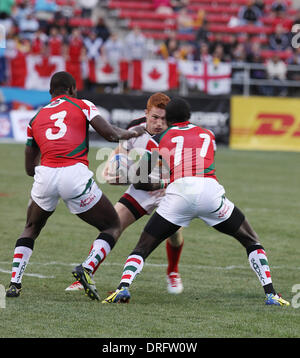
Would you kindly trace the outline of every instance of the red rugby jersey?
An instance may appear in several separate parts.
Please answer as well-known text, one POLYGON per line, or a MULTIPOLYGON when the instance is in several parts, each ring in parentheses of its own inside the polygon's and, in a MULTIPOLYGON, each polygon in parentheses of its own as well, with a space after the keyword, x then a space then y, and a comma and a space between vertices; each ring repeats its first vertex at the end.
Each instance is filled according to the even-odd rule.
POLYGON ((86 100, 82 100, 65 95, 61 95, 52 99, 50 103, 41 109, 30 122, 27 128, 27 145, 37 145, 41 152, 41 165, 52 167, 63 167, 73 165, 80 162, 88 166, 88 151, 89 147, 88 138, 88 133, 89 121, 99 114, 98 110, 94 104, 86 100))
POLYGON ((169 168, 170 172, 170 183, 180 178, 193 176, 202 177, 209 177, 217 180, 215 173, 214 154, 216 149, 215 136, 211 131, 192 124, 187 121, 179 123, 176 123, 170 127, 164 132, 151 138, 148 143, 146 148, 149 154, 150 152, 158 150, 160 155, 169 168))

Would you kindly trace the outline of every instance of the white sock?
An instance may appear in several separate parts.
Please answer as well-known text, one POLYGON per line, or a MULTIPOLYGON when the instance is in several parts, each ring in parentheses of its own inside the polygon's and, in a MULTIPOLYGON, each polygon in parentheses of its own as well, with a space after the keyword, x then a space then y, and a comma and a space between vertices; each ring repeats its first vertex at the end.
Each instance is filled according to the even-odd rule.
POLYGON ((262 247, 255 249, 249 253, 248 258, 251 267, 256 274, 258 278, 262 285, 263 286, 265 286, 272 283, 272 282, 269 265, 267 259, 266 253, 262 247))
POLYGON ((12 270, 11 283, 16 283, 20 284, 26 267, 28 263, 33 251, 31 248, 24 246, 17 246, 14 251, 14 255, 13 259, 12 270))
POLYGON ((125 263, 121 280, 119 287, 121 287, 123 283, 126 283, 127 285, 131 285, 137 274, 139 274, 142 270, 144 265, 144 261, 142 257, 139 255, 130 255, 125 263))
POLYGON ((104 260, 111 250, 111 247, 107 241, 101 239, 97 239, 93 242, 93 246, 87 258, 83 263, 82 266, 90 271, 94 272, 95 268, 104 260))

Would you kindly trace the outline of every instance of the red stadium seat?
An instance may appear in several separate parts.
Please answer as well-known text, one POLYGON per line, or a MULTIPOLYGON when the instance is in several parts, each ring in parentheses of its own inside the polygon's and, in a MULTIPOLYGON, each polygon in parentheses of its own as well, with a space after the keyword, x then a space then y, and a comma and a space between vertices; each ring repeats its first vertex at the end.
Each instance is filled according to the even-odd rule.
POLYGON ((176 30, 177 26, 177 24, 175 23, 169 23, 154 21, 135 21, 131 20, 129 24, 129 28, 139 27, 142 30, 148 30, 146 29, 155 30, 176 30))
MULTIPOLYGON (((232 0, 214 0, 213 3, 215 4, 219 4, 231 6, 233 2, 232 0)), ((207 4, 211 3, 211 0, 190 0, 190 4, 207 4)), ((248 5, 246 4, 250 1, 248 0, 235 0, 234 3, 234 4, 239 6, 248 5)), ((264 0, 265 5, 271 5, 274 1, 275 0, 264 0)), ((292 5, 292 1, 290 0, 286 0, 287 5, 290 6, 292 5)))
POLYGON ((73 18, 69 20, 69 25, 73 27, 92 27, 93 25, 93 23, 91 19, 85 18, 73 18))
POLYGON ((262 50, 261 53, 262 58, 264 58, 266 60, 270 58, 275 54, 277 54, 281 59, 285 61, 286 60, 291 56, 292 52, 291 50, 280 51, 266 50, 262 50))
POLYGON ((230 27, 222 25, 209 25, 208 27, 209 31, 213 32, 230 33, 234 33, 241 34, 239 33, 254 34, 268 34, 272 33, 272 29, 271 27, 259 26, 250 25, 242 26, 230 27))
POLYGON ((113 9, 125 9, 144 10, 153 10, 153 5, 151 2, 131 1, 118 1, 111 0, 108 4, 108 8, 113 9))
POLYGON ((141 10, 137 11, 124 9, 121 9, 119 13, 119 18, 142 20, 156 20, 158 21, 170 19, 176 19, 177 15, 175 14, 165 14, 157 13, 152 11, 145 11, 141 10))

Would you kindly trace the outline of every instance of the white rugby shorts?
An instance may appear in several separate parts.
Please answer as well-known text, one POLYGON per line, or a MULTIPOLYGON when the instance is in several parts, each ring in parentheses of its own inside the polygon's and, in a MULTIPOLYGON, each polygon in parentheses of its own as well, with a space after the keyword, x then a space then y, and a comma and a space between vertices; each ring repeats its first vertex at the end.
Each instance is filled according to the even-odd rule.
POLYGON ((131 196, 147 213, 147 214, 151 214, 154 209, 156 209, 159 205, 165 193, 165 189, 156 190, 151 192, 151 191, 138 190, 134 188, 135 187, 131 184, 128 188, 125 193, 131 196))
POLYGON ((235 205, 225 197, 225 190, 223 186, 218 183, 215 179, 198 177, 184 177, 186 178, 181 178, 172 183, 167 187, 165 195, 162 199, 157 210, 157 213, 164 218, 174 224, 185 227, 189 226, 191 220, 195 218, 201 218, 208 226, 214 226, 228 219, 231 215, 235 205))
POLYGON ((34 183, 31 192, 32 199, 45 211, 54 211, 61 197, 72 214, 78 214, 86 211, 90 209, 100 200, 102 193, 98 186, 93 179, 93 172, 85 165, 81 163, 76 164, 71 166, 55 168, 44 166, 39 166, 35 167, 34 183))

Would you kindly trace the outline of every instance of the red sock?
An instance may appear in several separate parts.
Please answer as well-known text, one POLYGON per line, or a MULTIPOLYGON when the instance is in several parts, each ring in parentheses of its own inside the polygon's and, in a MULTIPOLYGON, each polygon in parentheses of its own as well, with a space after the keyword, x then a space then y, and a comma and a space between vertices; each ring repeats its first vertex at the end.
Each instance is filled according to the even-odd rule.
POLYGON ((183 247, 183 243, 179 246, 178 247, 174 247, 170 244, 168 240, 166 242, 166 247, 168 262, 167 274, 169 274, 172 272, 178 272, 178 265, 181 253, 183 247))

